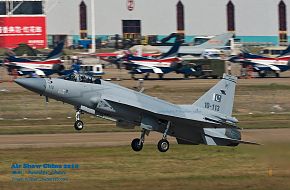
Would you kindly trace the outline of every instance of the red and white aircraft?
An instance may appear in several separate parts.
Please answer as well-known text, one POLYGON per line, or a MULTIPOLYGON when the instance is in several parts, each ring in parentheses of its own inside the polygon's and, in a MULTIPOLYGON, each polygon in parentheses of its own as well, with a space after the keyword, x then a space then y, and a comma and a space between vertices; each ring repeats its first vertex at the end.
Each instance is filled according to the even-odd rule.
POLYGON ((266 75, 266 71, 271 71, 275 73, 277 78, 278 76, 279 78, 280 72, 286 71, 290 69, 290 46, 287 46, 289 47, 285 49, 282 54, 277 57, 271 58, 273 57, 268 57, 250 53, 246 52, 241 53, 240 55, 234 56, 229 59, 229 61, 236 63, 241 63, 247 66, 248 65, 252 66, 254 71, 259 73, 260 77, 265 77, 266 75))
POLYGON ((144 57, 129 55, 127 58, 127 62, 124 63, 126 67, 126 69, 130 70, 130 74, 134 75, 135 74, 141 74, 145 73, 146 74, 146 78, 148 77, 150 73, 155 73, 159 75, 159 78, 161 78, 166 74, 172 72, 180 73, 185 75, 186 76, 193 74, 195 70, 191 68, 186 65, 184 65, 181 58, 177 57, 178 51, 182 41, 176 41, 169 51, 161 55, 160 57, 156 58, 152 58, 144 57))
POLYGON ((61 74, 64 70, 65 69, 62 61, 60 58, 64 44, 65 43, 61 42, 52 50, 44 60, 33 60, 11 56, 7 57, 4 61, 4 66, 6 66, 8 71, 10 75, 14 74, 13 71, 17 71, 18 76, 19 75, 27 75, 35 73, 36 75, 43 76, 47 76, 56 73, 61 74))

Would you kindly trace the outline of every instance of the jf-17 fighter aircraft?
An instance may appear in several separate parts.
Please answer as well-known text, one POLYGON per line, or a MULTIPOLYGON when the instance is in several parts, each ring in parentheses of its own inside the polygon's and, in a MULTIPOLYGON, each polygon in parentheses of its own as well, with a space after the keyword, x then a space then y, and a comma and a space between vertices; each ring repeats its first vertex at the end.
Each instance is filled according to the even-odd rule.
POLYGON ((15 82, 27 89, 46 97, 46 99, 50 98, 73 105, 76 109, 76 120, 74 126, 76 130, 80 130, 84 128, 84 124, 80 119, 81 113, 86 113, 94 115, 98 117, 115 121, 117 126, 123 128, 133 128, 138 125, 142 130, 140 138, 134 139, 131 144, 133 151, 141 151, 145 138, 152 131, 156 131, 162 134, 157 147, 160 152, 166 152, 169 148, 168 135, 176 138, 179 144, 189 144, 194 145, 199 144, 229 146, 236 146, 240 143, 256 144, 254 143, 241 140, 241 134, 237 125, 238 120, 231 116, 234 100, 235 88, 237 81, 236 77, 224 74, 222 80, 219 82, 195 102, 189 105, 176 105, 148 95, 99 79, 95 79, 91 77, 77 74, 72 74, 61 78, 28 78, 16 79, 15 82))

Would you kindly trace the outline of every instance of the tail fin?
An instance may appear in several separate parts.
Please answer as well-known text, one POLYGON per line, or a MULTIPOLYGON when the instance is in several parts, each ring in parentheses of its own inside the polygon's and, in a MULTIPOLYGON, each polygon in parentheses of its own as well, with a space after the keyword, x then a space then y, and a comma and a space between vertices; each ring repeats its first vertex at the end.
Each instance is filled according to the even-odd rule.
POLYGON ((167 36, 160 40, 162 42, 160 43, 165 43, 171 39, 174 38, 178 38, 179 35, 176 33, 171 33, 171 34, 167 36))
POLYGON ((232 114, 233 105, 234 101, 235 88, 237 80, 237 77, 225 74, 224 73, 222 80, 220 81, 213 87, 197 100, 193 105, 194 106, 207 109, 213 111, 214 111, 227 116, 231 116, 232 114))
POLYGON ((183 42, 182 40, 177 40, 179 41, 175 41, 175 42, 171 48, 170 48, 168 52, 164 53, 160 56, 161 59, 164 58, 170 57, 177 56, 180 46, 183 42))
POLYGON ((290 54, 290 45, 284 50, 283 51, 278 57, 280 57, 285 56, 290 54))
POLYGON ((63 41, 59 43, 58 44, 48 55, 46 59, 55 59, 59 58, 62 54, 62 51, 64 46, 64 42, 63 41))
POLYGON ((218 35, 212 38, 206 42, 202 44, 195 46, 196 47, 207 49, 216 49, 224 47, 229 41, 233 36, 233 34, 231 33, 226 33, 224 34, 218 35))

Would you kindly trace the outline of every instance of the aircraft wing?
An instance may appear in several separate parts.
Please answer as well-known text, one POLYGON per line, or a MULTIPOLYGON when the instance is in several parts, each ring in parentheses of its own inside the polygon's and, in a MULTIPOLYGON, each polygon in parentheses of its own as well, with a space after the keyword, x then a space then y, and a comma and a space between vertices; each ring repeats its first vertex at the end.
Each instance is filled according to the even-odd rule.
POLYGON ((152 67, 152 68, 154 72, 154 73, 158 74, 162 74, 164 72, 162 70, 156 67, 152 67))
POLYGON ((42 70, 27 66, 20 66, 12 62, 8 62, 4 63, 4 66, 8 67, 8 68, 12 66, 15 68, 17 68, 18 73, 21 75, 23 75, 23 72, 27 72, 25 73, 29 72, 33 73, 33 72, 39 76, 46 76, 46 75, 42 70))
POLYGON ((269 68, 274 71, 280 71, 280 68, 274 65, 270 64, 262 63, 258 61, 256 61, 252 63, 255 63, 254 67, 258 70, 262 70, 259 68, 269 68))
MULTIPOLYGON (((129 104, 122 101, 113 99, 109 97, 105 97, 104 100, 109 104, 105 107, 109 107, 110 104, 112 108, 117 107, 122 107, 122 109, 134 111, 142 113, 142 119, 140 125, 141 128, 151 131, 157 131, 163 133, 166 127, 166 126, 159 123, 162 122, 170 121, 171 125, 168 134, 171 136, 176 137, 179 144, 206 144, 211 145, 234 146, 240 143, 246 143, 257 144, 240 140, 240 138, 236 138, 230 133, 225 131, 236 131, 238 130, 236 126, 230 125, 220 122, 220 123, 212 121, 205 121, 203 115, 199 114, 195 116, 191 115, 184 115, 176 110, 176 112, 170 110, 171 106, 168 107, 169 110, 159 110, 149 109, 151 106, 149 101, 147 106, 139 103, 135 104, 129 104), (212 128, 213 132, 210 134, 205 132, 212 128), (220 130, 224 130, 222 134, 219 134, 220 130)), ((158 109, 158 105, 156 105, 156 109, 158 109)))
POLYGON ((154 73, 158 74, 162 74, 164 73, 160 68, 152 66, 149 66, 145 64, 141 63, 133 63, 137 65, 137 69, 136 67, 135 70, 139 71, 141 74, 143 69, 144 70, 152 69, 154 73))
POLYGON ((159 107, 157 102, 152 104, 144 104, 140 102, 132 103, 128 103, 128 100, 116 100, 115 98, 111 98, 109 95, 102 98, 110 104, 110 102, 117 104, 122 104, 122 106, 126 107, 129 109, 136 109, 141 110, 148 115, 151 115, 153 119, 154 118, 171 121, 173 123, 177 125, 184 126, 189 126, 192 128, 206 128, 211 127, 222 128, 226 126, 231 127, 236 127, 222 122, 210 121, 204 122, 204 118, 202 115, 198 115, 194 117, 191 116, 193 115, 189 115, 177 114, 179 113, 175 111, 179 109, 178 107, 172 107, 175 106, 170 104, 160 110, 158 110, 158 106, 159 107), (151 106, 154 104, 155 108, 151 106), (176 110, 174 111, 169 111, 171 110, 176 110))
POLYGON ((21 75, 22 74, 21 71, 21 69, 28 69, 35 73, 36 75, 41 76, 46 76, 44 72, 42 70, 33 68, 32 67, 28 67, 24 66, 26 67, 19 67, 22 68, 18 71, 21 75))

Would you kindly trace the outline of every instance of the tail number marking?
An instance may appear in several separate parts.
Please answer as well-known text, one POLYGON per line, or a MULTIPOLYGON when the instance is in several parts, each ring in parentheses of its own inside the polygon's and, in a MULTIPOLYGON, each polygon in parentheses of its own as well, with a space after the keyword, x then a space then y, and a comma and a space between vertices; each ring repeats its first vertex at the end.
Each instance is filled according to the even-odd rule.
POLYGON ((208 109, 219 112, 220 108, 220 106, 218 105, 208 103, 210 102, 205 102, 205 108, 208 109))

